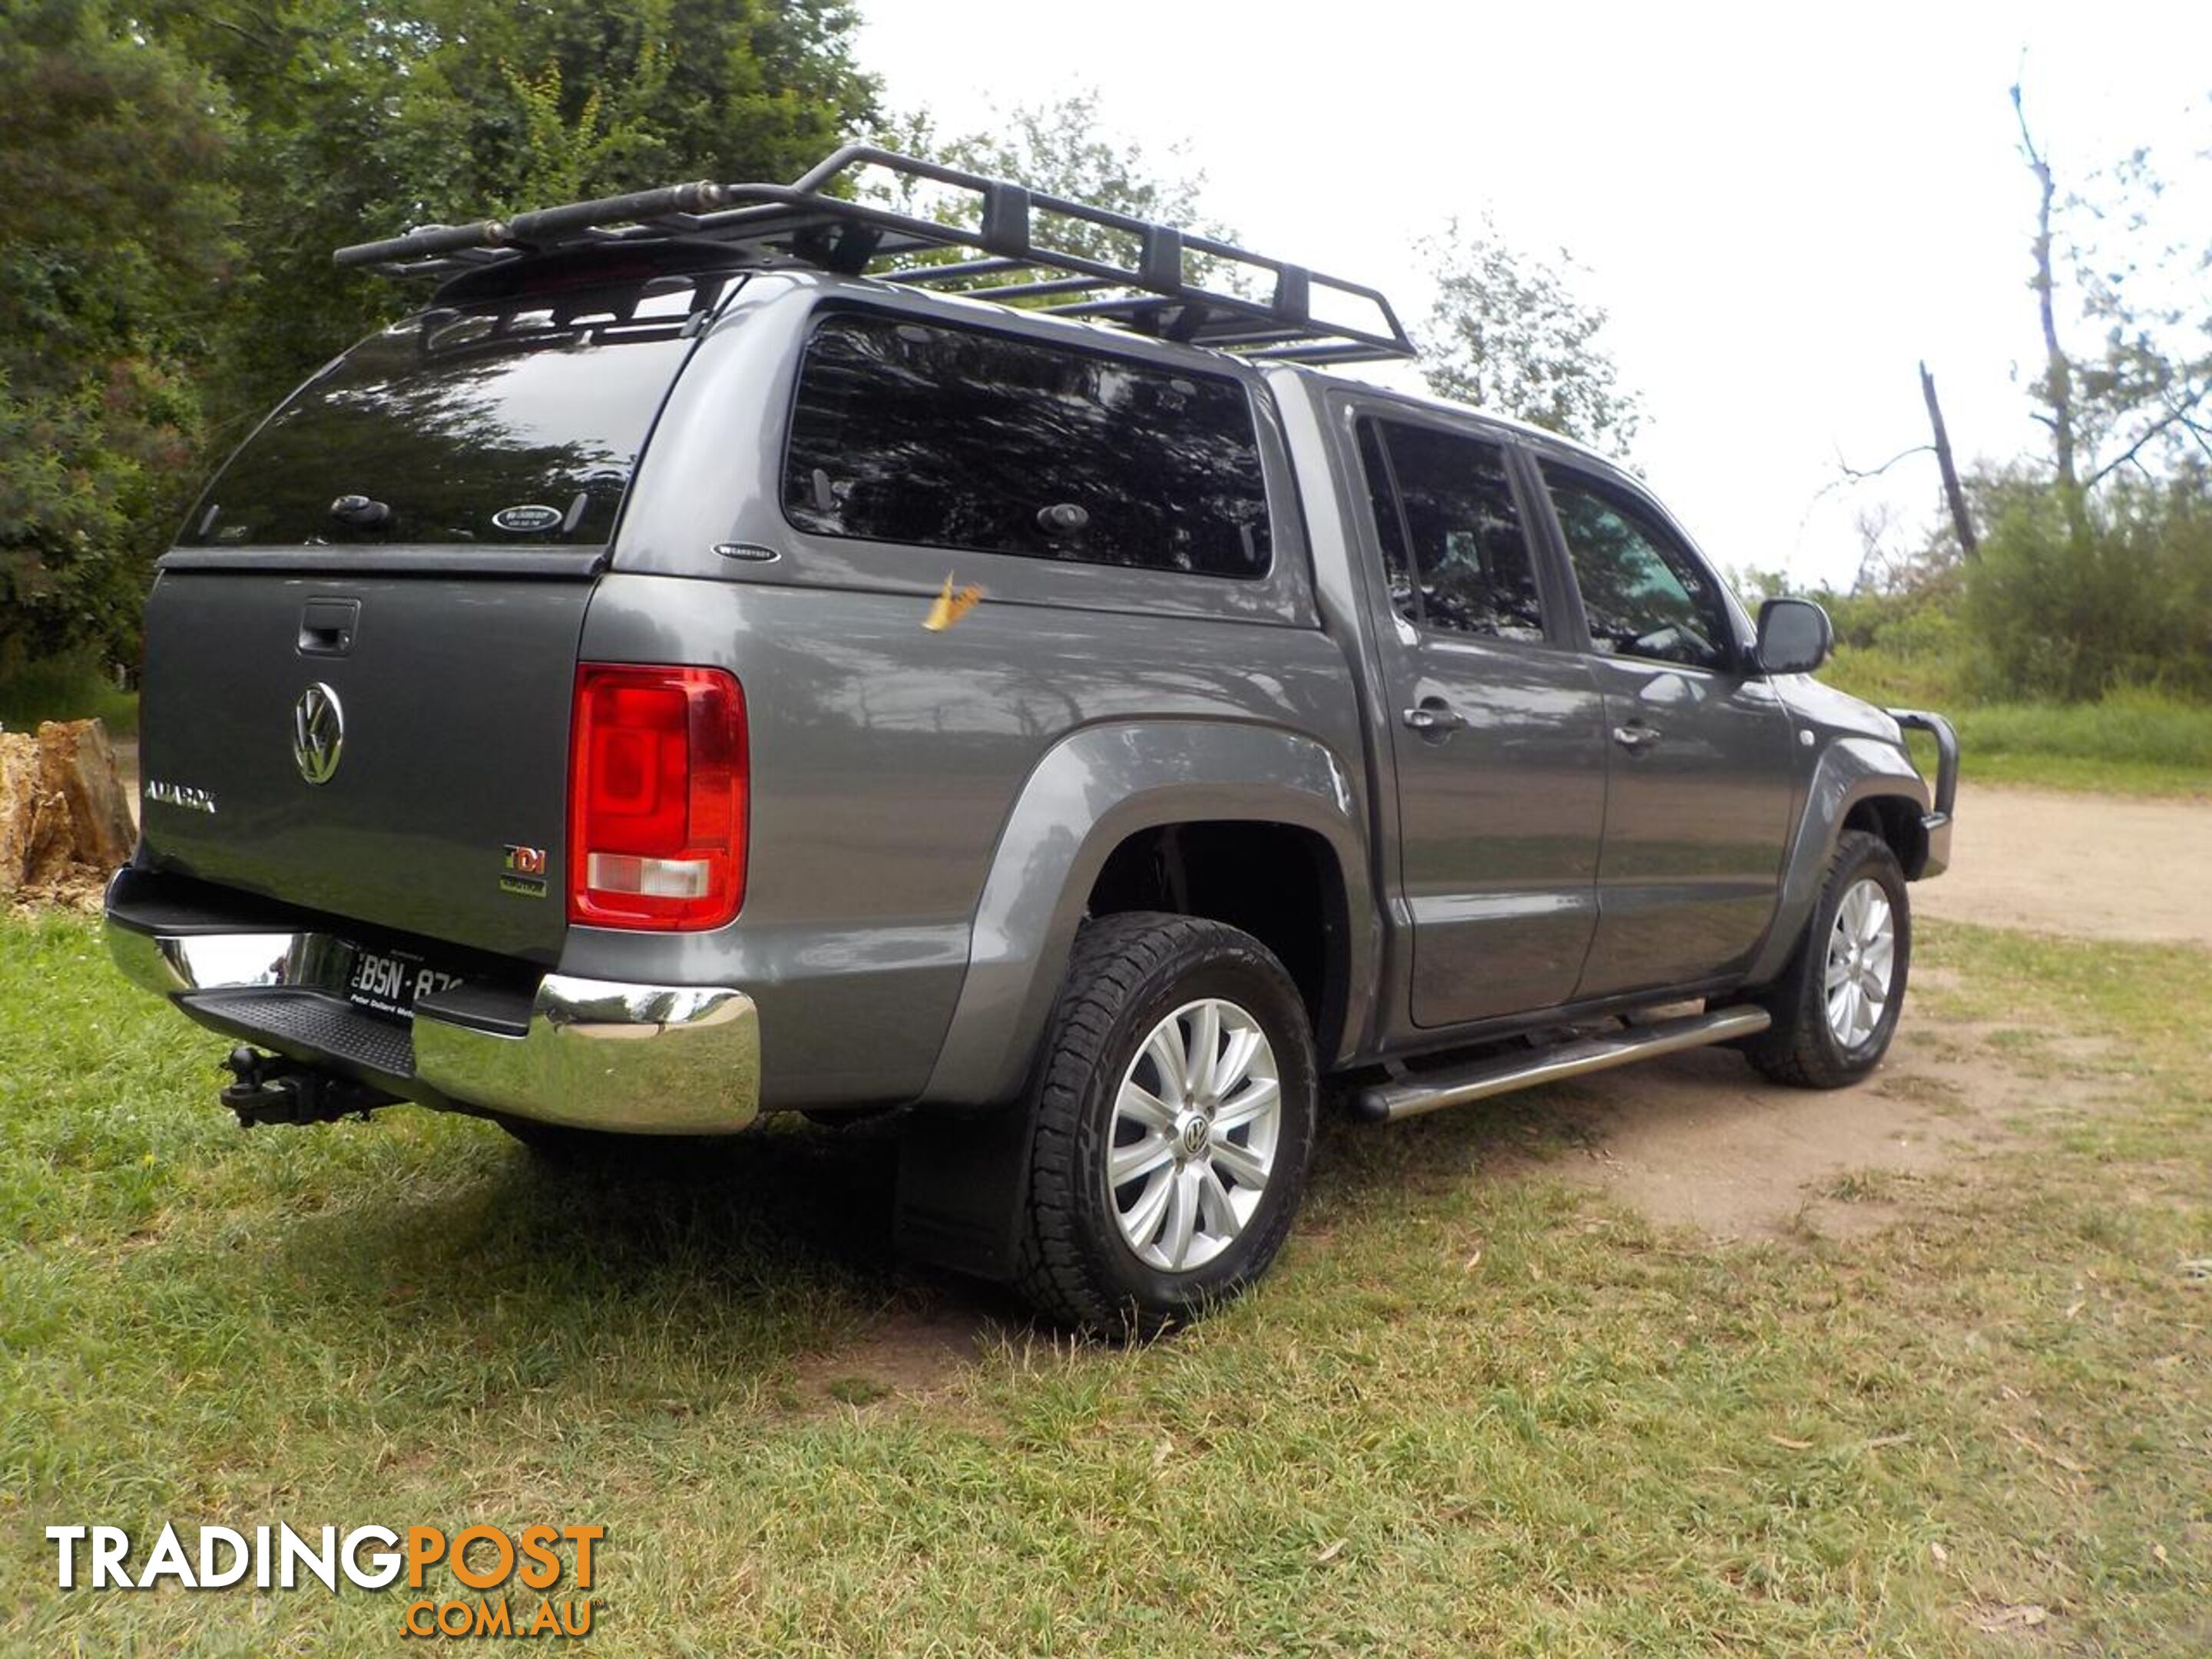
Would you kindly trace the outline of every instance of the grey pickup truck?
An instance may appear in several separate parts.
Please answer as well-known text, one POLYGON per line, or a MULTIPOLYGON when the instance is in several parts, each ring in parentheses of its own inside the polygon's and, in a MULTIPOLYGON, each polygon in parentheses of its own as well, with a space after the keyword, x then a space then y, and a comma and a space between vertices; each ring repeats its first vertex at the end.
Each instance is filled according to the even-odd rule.
POLYGON ((1848 1085, 1878 1065, 1899 1022, 1910 963, 1909 884, 1946 867, 1957 750, 1940 718, 1871 708, 1813 680, 1832 637, 1818 606, 1769 599, 1753 623, 1669 514, 1620 467, 1547 433, 1333 373, 1412 350, 1379 293, 1237 247, 860 146, 788 185, 684 185, 364 244, 337 258, 432 284, 422 309, 330 362, 222 468, 161 564, 146 615, 142 844, 107 893, 107 934, 122 971, 231 1043, 226 1102, 245 1122, 313 1122, 405 1101, 489 1117, 534 1147, 587 1162, 626 1136, 725 1134, 770 1113, 901 1113, 896 1235, 914 1256, 1012 1282, 1048 1317, 1109 1334, 1152 1331, 1240 1290, 1270 1264, 1302 1197, 1324 1092, 1377 1122, 1699 1044, 1729 1042, 1782 1084, 1848 1085), (1902 727, 1932 732, 1942 757, 1932 791, 1906 753, 1902 727))

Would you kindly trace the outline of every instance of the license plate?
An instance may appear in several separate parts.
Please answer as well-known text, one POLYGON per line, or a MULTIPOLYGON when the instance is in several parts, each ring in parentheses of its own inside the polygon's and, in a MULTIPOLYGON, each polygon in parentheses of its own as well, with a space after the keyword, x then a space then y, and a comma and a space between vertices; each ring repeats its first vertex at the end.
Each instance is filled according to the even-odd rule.
POLYGON ((421 957, 401 952, 357 951, 347 986, 348 1000, 366 1011, 396 1020, 411 1020, 416 1001, 422 996, 460 984, 459 977, 429 966, 421 957))

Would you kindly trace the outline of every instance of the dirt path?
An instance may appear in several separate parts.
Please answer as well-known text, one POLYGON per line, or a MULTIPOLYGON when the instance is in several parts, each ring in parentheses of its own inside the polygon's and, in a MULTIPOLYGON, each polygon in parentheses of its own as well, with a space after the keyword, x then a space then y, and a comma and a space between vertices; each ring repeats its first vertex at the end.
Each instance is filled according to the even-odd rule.
MULTIPOLYGON (((1844 1095, 1810 1094, 1765 1085, 1731 1054, 1711 1050, 1626 1069, 1564 1094, 1562 1108, 1588 1156, 1568 1169, 1570 1178, 1601 1188, 1663 1224, 1691 1225, 1718 1238, 1850 1233, 1899 1217, 1891 1184, 1943 1168, 1971 1147, 2007 1139, 2007 1124, 2037 1110, 2048 1085, 1982 1043, 1980 1033, 1908 1012, 1889 1057, 1874 1079, 1844 1095)), ((1911 890, 1916 914, 1946 920, 2100 939, 2212 945, 2212 888, 2203 868, 2212 848, 2212 802, 2144 799, 1988 786, 1960 790, 1950 870, 1911 890)), ((1916 987, 1938 982, 1916 973, 1916 987)))
POLYGON ((1961 788, 1950 869, 1942 878, 1913 888, 1916 910, 1930 917, 2096 938, 2192 943, 2212 949, 2212 886, 2204 866, 2212 853, 2212 801, 2141 799, 2020 787, 1961 788))

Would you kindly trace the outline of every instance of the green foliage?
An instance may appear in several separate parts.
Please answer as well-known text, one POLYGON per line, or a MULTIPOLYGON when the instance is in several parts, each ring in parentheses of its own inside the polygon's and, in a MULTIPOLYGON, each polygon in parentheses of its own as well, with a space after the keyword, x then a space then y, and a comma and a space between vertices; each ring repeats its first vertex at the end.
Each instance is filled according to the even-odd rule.
POLYGON ((82 649, 73 653, 50 659, 10 662, 0 654, 0 729, 13 732, 33 731, 42 720, 101 718, 112 737, 126 738, 137 734, 138 699, 135 693, 119 690, 98 651, 82 649))
POLYGON ((173 51, 136 34, 100 3, 39 0, 0 9, 0 154, 7 157, 0 197, 0 653, 16 655, 88 641, 117 654, 128 653, 149 557, 182 507, 200 433, 200 405, 188 372, 206 343, 211 287, 222 282, 234 250, 226 228, 233 200, 222 179, 233 140, 220 89, 173 51))
POLYGON ((331 250, 428 222, 459 222, 563 201, 704 177, 725 181, 790 179, 874 116, 874 83, 851 62, 852 9, 834 0, 551 0, 514 9, 461 0, 233 0, 227 6, 162 0, 155 21, 213 67, 244 112, 250 137, 237 167, 252 270, 210 363, 224 440, 233 441, 311 369, 405 303, 386 280, 333 270, 331 250))
POLYGON ((1520 419, 1613 453, 1627 452, 1642 422, 1641 399, 1622 386, 1613 356, 1596 339, 1607 319, 1604 309, 1577 298, 1571 284, 1576 262, 1563 250, 1556 265, 1512 248, 1487 215, 1472 232, 1450 221, 1442 234, 1420 245, 1434 268, 1438 293, 1422 333, 1423 374, 1436 393, 1520 419))
POLYGON ((841 0, 542 0, 516 8, 474 0, 149 0, 124 15, 102 0, 15 0, 0 17, 0 647, 16 658, 88 647, 112 660, 131 658, 147 565, 210 466, 315 366, 418 297, 331 264, 331 249, 406 228, 688 179, 788 179, 874 116, 874 84, 851 61, 854 10, 841 0))
MULTIPOLYGON (((1837 622, 1838 646, 1821 679, 1877 705, 1932 708, 1948 714, 1960 734, 1963 775, 1970 780, 2149 794, 2212 793, 2212 702, 2193 697, 2166 661, 2164 689, 2122 684, 2093 701, 2056 701, 2053 690, 2033 684, 2011 690, 1965 600, 1966 580, 1985 580, 1980 572, 1963 580, 1957 572, 1911 590, 1816 594, 1837 622)), ((1924 769, 1934 766, 1933 744, 1916 738, 1914 749, 1924 769)))
POLYGON ((2196 772, 2201 787, 2212 787, 2212 707, 2137 688, 2117 691, 2097 702, 2059 706, 1995 704, 1965 711, 1960 717, 1962 738, 1985 757, 2040 755, 2087 761, 2112 760, 2196 772))
POLYGON ((2093 502, 2086 539, 2071 531, 2057 489, 2015 486, 1998 493, 1991 528, 1966 579, 1964 617, 1983 650, 1989 688, 1997 695, 2085 701, 2128 684, 2158 686, 2179 695, 2212 698, 2212 477, 2189 471, 2169 482, 2114 481, 2093 502))

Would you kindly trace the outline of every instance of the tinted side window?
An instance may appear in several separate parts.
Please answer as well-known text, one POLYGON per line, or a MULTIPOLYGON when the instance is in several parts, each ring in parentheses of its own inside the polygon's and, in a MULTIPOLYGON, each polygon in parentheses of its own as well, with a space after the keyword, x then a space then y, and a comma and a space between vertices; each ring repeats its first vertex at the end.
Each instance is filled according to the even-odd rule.
POLYGON ((1426 628, 1534 642, 1545 639, 1537 579, 1499 445, 1419 426, 1370 419, 1361 422, 1362 453, 1386 562, 1391 562, 1391 591, 1402 615, 1426 628), (1406 579, 1404 548, 1410 542, 1413 578, 1406 579))
POLYGON ((1419 616, 1396 495, 1382 447, 1382 422, 1365 418, 1358 423, 1358 441, 1370 507, 1385 566, 1387 589, 1395 609, 1409 621, 1417 621, 1419 616))
POLYGON ((1621 493, 1547 461, 1543 471, 1565 535, 1595 650, 1607 653, 1717 670, 1729 662, 1726 605, 1699 563, 1654 516, 1621 493))
POLYGON ((823 534, 1230 577, 1264 575, 1270 562, 1269 526, 1251 406, 1239 385, 990 333, 848 313, 818 324, 803 362, 785 464, 784 509, 795 526, 823 534))

